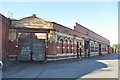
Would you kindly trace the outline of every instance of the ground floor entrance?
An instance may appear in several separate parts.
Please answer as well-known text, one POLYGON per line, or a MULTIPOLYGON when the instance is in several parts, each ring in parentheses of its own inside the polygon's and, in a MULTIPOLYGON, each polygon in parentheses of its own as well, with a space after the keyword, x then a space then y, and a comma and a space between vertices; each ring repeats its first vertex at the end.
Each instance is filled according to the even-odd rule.
POLYGON ((101 49, 101 44, 99 44, 99 56, 103 55, 102 54, 101 49))
POLYGON ((85 55, 83 56, 88 57, 90 57, 90 41, 85 40, 84 43, 84 50, 85 54, 84 52, 85 55))
POLYGON ((20 32, 18 35, 18 51, 17 60, 22 61, 31 61, 29 60, 38 61, 42 61, 46 60, 46 51, 45 42, 47 35, 46 33, 42 33, 30 32, 20 32))

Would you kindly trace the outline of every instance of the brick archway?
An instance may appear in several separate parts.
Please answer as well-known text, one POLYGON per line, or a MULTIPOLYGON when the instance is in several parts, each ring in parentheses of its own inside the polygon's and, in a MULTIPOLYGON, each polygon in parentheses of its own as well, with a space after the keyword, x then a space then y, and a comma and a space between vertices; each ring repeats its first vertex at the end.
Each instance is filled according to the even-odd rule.
POLYGON ((59 52, 63 54, 63 48, 64 38, 60 37, 59 40, 59 44, 60 48, 59 52))
POLYGON ((69 51, 69 41, 66 37, 64 41, 64 48, 65 46, 64 50, 65 48, 65 53, 68 53, 69 51))
POLYGON ((69 47, 70 53, 73 53, 73 40, 70 39, 69 42, 69 46, 70 48, 69 47))

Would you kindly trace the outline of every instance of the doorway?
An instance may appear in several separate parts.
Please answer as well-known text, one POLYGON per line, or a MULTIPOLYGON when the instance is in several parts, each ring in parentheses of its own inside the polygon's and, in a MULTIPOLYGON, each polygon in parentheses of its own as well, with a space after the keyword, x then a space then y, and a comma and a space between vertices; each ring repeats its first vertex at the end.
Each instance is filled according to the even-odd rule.
POLYGON ((17 60, 22 61, 31 61, 29 60, 38 61, 44 61, 45 59, 45 55, 46 51, 45 44, 46 34, 44 33, 45 34, 41 33, 21 33, 21 35, 19 35, 18 42, 18 53, 17 60))
MULTIPOLYGON (((83 47, 80 47, 80 57, 82 57, 82 49, 81 48, 83 47)), ((82 46, 82 43, 80 41, 80 46, 82 46)))
POLYGON ((101 44, 99 44, 99 56, 103 55, 102 54, 101 49, 101 44))
POLYGON ((76 45, 77 49, 77 58, 79 58, 79 42, 77 42, 77 47, 76 45))
POLYGON ((90 57, 90 41, 85 40, 84 43, 85 47, 84 45, 84 51, 85 49, 84 53, 85 51, 84 55, 85 53, 84 57, 90 57))

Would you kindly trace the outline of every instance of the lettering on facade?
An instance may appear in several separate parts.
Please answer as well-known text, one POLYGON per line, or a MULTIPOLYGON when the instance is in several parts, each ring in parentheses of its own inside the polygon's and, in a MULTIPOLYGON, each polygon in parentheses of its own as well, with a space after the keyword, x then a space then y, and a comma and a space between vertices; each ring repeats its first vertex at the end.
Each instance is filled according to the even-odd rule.
POLYGON ((53 28, 53 24, 51 22, 45 21, 39 18, 33 17, 35 18, 32 17, 30 18, 25 18, 20 20, 16 20, 14 21, 13 19, 12 24, 11 26, 14 27, 20 27, 23 28, 21 27, 30 28, 37 28, 48 29, 52 29, 53 28))

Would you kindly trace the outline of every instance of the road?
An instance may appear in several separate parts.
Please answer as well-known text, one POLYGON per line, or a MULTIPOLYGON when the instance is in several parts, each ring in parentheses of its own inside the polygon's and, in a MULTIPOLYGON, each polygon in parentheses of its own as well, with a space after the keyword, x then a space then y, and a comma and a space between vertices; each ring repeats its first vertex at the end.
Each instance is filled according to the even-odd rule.
POLYGON ((4 70, 3 71, 3 78, 79 78, 77 79, 82 78, 118 78, 118 54, 113 54, 109 55, 99 56, 96 57, 84 59, 74 59, 69 61, 69 60, 62 61, 50 62, 21 62, 4 70))

